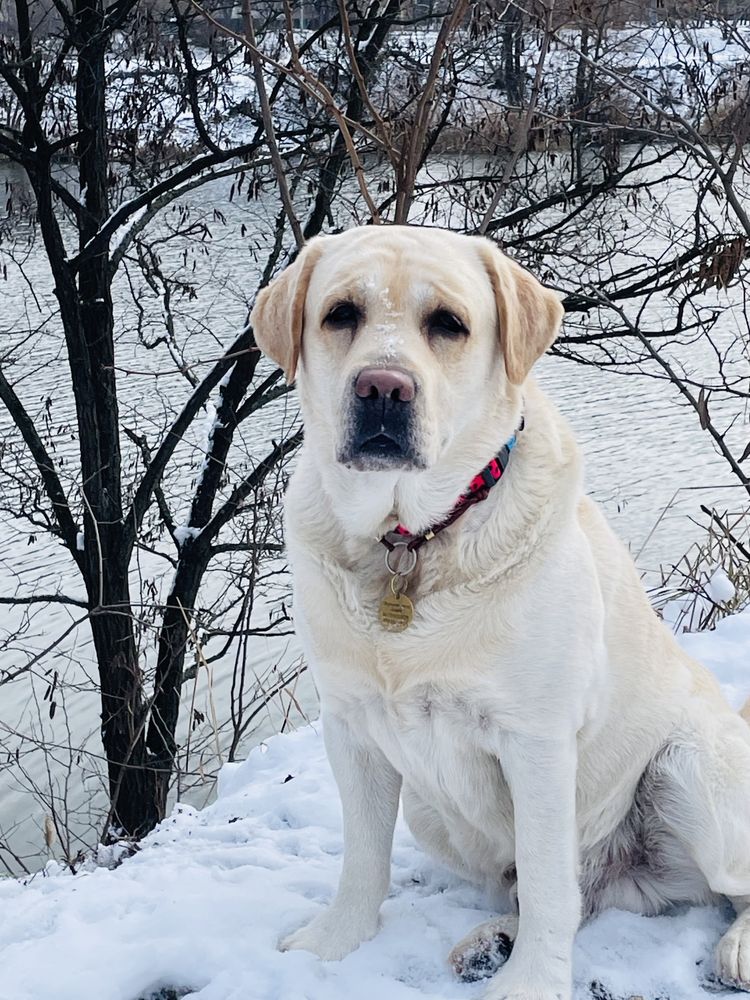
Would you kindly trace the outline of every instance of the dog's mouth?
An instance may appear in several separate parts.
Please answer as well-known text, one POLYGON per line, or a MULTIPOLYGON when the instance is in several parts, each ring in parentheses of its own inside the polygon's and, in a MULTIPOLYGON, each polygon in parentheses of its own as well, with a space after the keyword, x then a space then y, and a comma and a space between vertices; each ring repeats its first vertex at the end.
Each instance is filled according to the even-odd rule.
POLYGON ((405 457, 405 450, 400 442, 394 437, 386 433, 382 432, 361 442, 358 449, 360 454, 365 455, 378 456, 384 458, 401 458, 405 457))
POLYGON ((416 446, 414 404, 394 399, 375 399, 355 397, 352 401, 347 415, 345 437, 337 459, 343 464, 358 471, 389 471, 401 469, 413 469, 423 467, 416 446))
POLYGON ((383 428, 376 433, 353 433, 338 455, 338 460, 347 467, 360 471, 384 471, 414 469, 422 468, 424 464, 416 453, 411 441, 411 436, 407 434, 389 433, 387 429, 383 428))

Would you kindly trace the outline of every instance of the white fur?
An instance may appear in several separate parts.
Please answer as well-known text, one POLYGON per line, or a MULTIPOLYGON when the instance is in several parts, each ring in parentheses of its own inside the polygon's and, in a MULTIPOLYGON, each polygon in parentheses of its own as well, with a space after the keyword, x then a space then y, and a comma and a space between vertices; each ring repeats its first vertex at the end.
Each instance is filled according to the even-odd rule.
MULTIPOLYGON (((434 855, 469 878, 519 902, 518 930, 511 957, 489 983, 486 1000, 570 997, 572 944, 580 919, 610 905, 657 912, 671 903, 729 895, 741 912, 750 893, 750 727, 726 705, 712 677, 684 654, 650 608, 630 558, 594 505, 583 496, 580 455, 568 426, 531 380, 517 387, 505 377, 492 291, 471 239, 428 231, 376 229, 326 239, 307 294, 299 380, 307 437, 286 501, 287 539, 294 570, 296 623, 319 688, 327 746, 343 803, 345 858, 339 891, 330 909, 282 944, 337 959, 376 933, 379 907, 387 891, 391 837, 400 793, 413 835, 434 855), (335 459, 353 373, 370 363, 391 363, 395 351, 398 364, 417 374, 425 469, 362 472, 346 468, 335 459), (469 480, 512 434, 522 411, 526 422, 506 474, 487 499, 422 548, 408 592, 417 610, 412 625, 400 635, 382 630, 377 607, 389 582, 377 537, 400 520, 415 532, 444 517, 469 480), (428 343, 420 329, 419 310, 445 287, 453 298, 463 295, 473 327, 463 346, 428 343), (368 297, 365 327, 342 343, 320 326, 321 303, 346 282, 368 297), (400 324, 382 359, 382 323, 400 324)), ((717 972, 726 980, 750 989, 750 910, 744 910, 717 949, 717 972)), ((466 948, 483 938, 481 927, 466 948)))

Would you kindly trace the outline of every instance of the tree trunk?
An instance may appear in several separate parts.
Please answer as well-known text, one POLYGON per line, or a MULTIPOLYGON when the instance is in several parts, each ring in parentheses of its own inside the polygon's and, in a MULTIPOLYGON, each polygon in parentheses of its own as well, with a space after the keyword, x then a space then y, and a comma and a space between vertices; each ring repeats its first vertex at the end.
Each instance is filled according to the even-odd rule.
POLYGON ((154 698, 148 729, 148 748, 151 753, 155 779, 154 797, 159 819, 165 814, 170 780, 177 750, 176 729, 179 713, 182 679, 190 627, 200 583, 208 562, 208 547, 195 547, 189 540, 180 559, 172 588, 164 610, 159 636, 154 698))
POLYGON ((587 107, 590 97, 590 79, 591 75, 585 58, 589 53, 590 31, 588 23, 584 21, 581 26, 580 33, 580 56, 577 64, 576 73, 573 111, 576 121, 572 128, 572 163, 574 171, 574 181, 580 185, 584 176, 583 149, 586 136, 586 132, 581 122, 587 115, 587 107))
MULTIPOLYGON (((114 326, 108 253, 106 249, 82 261, 78 276, 77 302, 61 301, 61 310, 68 337, 70 364, 78 417, 84 506, 84 551, 83 570, 92 609, 91 625, 100 676, 102 712, 102 740, 108 763, 111 824, 131 837, 143 836, 161 817, 156 794, 157 778, 146 747, 143 681, 134 638, 128 578, 130 550, 124 543, 119 422, 114 347, 114 326)), ((79 133, 78 152, 79 182, 85 209, 79 224, 79 250, 95 236, 109 215, 105 53, 109 40, 102 0, 75 0, 78 55, 76 81, 76 105, 79 133)))
POLYGON ((133 837, 139 837, 150 831, 163 816, 156 791, 159 777, 145 745, 145 729, 146 715, 142 699, 142 676, 136 650, 130 614, 127 573, 116 567, 107 569, 103 610, 94 610, 91 617, 91 626, 100 675, 102 713, 101 735, 107 758, 110 799, 109 824, 117 831, 133 837))
POLYGON ((521 57, 523 38, 523 15, 521 10, 512 3, 503 13, 502 56, 503 82, 508 101, 513 104, 520 106, 523 100, 524 92, 524 81, 521 63, 521 57))

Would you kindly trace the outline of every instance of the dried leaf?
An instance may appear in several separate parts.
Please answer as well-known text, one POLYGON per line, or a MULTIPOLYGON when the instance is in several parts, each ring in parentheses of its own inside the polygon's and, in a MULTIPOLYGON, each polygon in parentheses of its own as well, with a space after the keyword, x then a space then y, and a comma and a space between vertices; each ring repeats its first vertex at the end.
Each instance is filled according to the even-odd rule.
POLYGON ((50 849, 54 843, 56 838, 55 828, 51 816, 45 814, 44 823, 44 837, 47 848, 50 849))
POLYGON ((701 428, 705 430, 708 426, 710 422, 710 418, 708 408, 708 403, 710 396, 710 392, 707 394, 703 388, 701 388, 699 394, 697 405, 701 428))
POLYGON ((721 236, 707 245, 696 276, 698 280, 698 287, 704 290, 713 287, 721 289, 727 287, 737 273, 747 254, 747 239, 743 236, 736 236, 730 239, 721 236))

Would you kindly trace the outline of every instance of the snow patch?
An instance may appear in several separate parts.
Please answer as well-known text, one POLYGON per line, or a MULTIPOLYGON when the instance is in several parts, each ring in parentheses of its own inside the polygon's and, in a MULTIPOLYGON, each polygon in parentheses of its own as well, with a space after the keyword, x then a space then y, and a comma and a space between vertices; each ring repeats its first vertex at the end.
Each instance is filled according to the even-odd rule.
POLYGON ((174 531, 174 537, 175 541, 180 548, 189 540, 197 538, 200 534, 203 528, 195 527, 185 524, 186 525, 177 526, 174 531))
POLYGON ((723 567, 718 566, 714 571, 705 587, 706 592, 711 599, 716 603, 725 603, 732 600, 736 595, 736 591, 734 586, 723 567))
MULTIPOLYGON (((125 224, 116 229, 110 239, 109 248, 111 255, 115 252, 138 224, 148 210, 149 205, 144 205, 132 214, 125 224)), ((126 203, 118 207, 118 211, 122 209, 126 203)))
POLYGON ((379 297, 381 304, 385 310, 390 312, 393 308, 393 304, 390 298, 390 289, 387 287, 383 287, 379 293, 379 297))
POLYGON ((225 374, 219 383, 220 390, 223 390, 227 386, 229 382, 236 365, 236 362, 230 366, 225 374))

